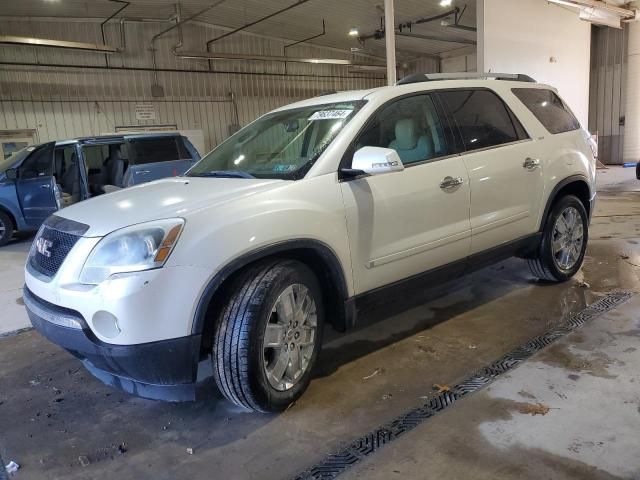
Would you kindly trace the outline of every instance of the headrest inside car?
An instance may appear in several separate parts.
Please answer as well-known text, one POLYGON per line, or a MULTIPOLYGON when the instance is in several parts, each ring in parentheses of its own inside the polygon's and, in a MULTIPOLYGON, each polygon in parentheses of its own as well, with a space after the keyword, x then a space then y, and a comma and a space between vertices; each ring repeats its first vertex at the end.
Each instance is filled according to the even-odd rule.
POLYGON ((397 121, 395 125, 395 139, 396 137, 395 147, 402 150, 414 149, 418 143, 418 138, 415 119, 405 118, 397 121))

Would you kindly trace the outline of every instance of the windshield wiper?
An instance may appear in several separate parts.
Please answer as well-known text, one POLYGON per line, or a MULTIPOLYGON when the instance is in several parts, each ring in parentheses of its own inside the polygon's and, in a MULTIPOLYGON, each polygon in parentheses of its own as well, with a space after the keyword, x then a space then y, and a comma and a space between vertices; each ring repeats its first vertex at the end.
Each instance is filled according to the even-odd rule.
POLYGON ((204 172, 196 174, 190 175, 196 177, 202 177, 225 178, 240 178, 253 179, 256 177, 244 171, 224 170, 214 171, 204 172))

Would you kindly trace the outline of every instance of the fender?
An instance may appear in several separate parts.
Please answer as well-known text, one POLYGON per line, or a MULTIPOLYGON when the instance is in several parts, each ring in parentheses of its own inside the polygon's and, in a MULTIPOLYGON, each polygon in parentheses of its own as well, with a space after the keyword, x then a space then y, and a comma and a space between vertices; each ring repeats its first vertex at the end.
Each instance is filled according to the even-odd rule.
MULTIPOLYGON (((211 300, 222 283, 234 273, 251 263, 267 257, 293 250, 305 249, 315 251, 329 268, 328 275, 330 280, 337 286, 340 297, 338 305, 343 305, 347 307, 348 292, 346 280, 343 268, 337 256, 329 246, 318 240, 306 239, 294 239, 259 248, 231 261, 218 271, 205 287, 204 292, 198 302, 192 326, 192 334, 203 334, 205 326, 207 309, 211 300)), ((344 323, 349 323, 345 316, 346 311, 338 312, 340 324, 338 328, 344 323)))
MULTIPOLYGON (((586 176, 579 174, 578 174, 567 177, 556 184, 548 197, 543 213, 540 220, 539 231, 542 232, 544 228, 548 214, 560 190, 570 184, 576 182, 581 182, 585 184, 589 192, 589 201, 592 202, 595 195, 591 190, 590 184, 586 176)), ((592 207, 590 210, 590 217, 592 213, 592 207)))

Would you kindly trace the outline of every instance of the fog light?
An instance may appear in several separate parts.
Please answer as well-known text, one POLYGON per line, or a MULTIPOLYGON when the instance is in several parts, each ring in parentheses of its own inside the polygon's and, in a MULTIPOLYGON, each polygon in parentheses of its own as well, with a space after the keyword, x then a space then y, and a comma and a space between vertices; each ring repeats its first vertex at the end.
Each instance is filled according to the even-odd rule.
POLYGON ((98 311, 93 315, 92 321, 94 328, 103 336, 107 338, 114 338, 120 334, 121 330, 118 324, 117 318, 112 314, 108 312, 104 311, 98 311))

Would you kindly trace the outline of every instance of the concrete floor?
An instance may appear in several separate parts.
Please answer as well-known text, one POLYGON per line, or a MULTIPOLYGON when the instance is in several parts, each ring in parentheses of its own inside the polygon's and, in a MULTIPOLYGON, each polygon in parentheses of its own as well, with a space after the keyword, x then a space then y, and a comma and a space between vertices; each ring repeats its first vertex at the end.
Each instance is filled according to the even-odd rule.
MULTIPOLYGON (((640 185, 631 169, 601 170, 600 198, 592 225, 588 254, 581 274, 563 285, 543 285, 532 279, 524 262, 514 259, 476 273, 469 278, 444 286, 443 291, 385 304, 365 315, 367 325, 342 337, 329 330, 316 376, 304 398, 284 414, 269 416, 239 412, 212 390, 204 401, 186 404, 166 404, 136 398, 106 387, 89 375, 74 358, 31 331, 0 338, 0 458, 17 461, 22 467, 15 478, 42 479, 79 479, 112 478, 160 479, 192 478, 279 479, 292 477, 350 441, 424 402, 423 397, 433 395, 433 385, 452 385, 516 347, 556 325, 570 312, 577 312, 611 290, 640 291, 640 185)), ((344 478, 581 478, 640 478, 640 409, 640 322, 634 314, 640 302, 639 295, 533 357, 485 389, 466 398, 345 473, 344 478), (523 405, 539 403, 551 408, 544 416, 519 413, 523 405)), ((25 325, 20 303, 21 268, 29 239, 0 250, 0 326, 5 332, 25 325)))

